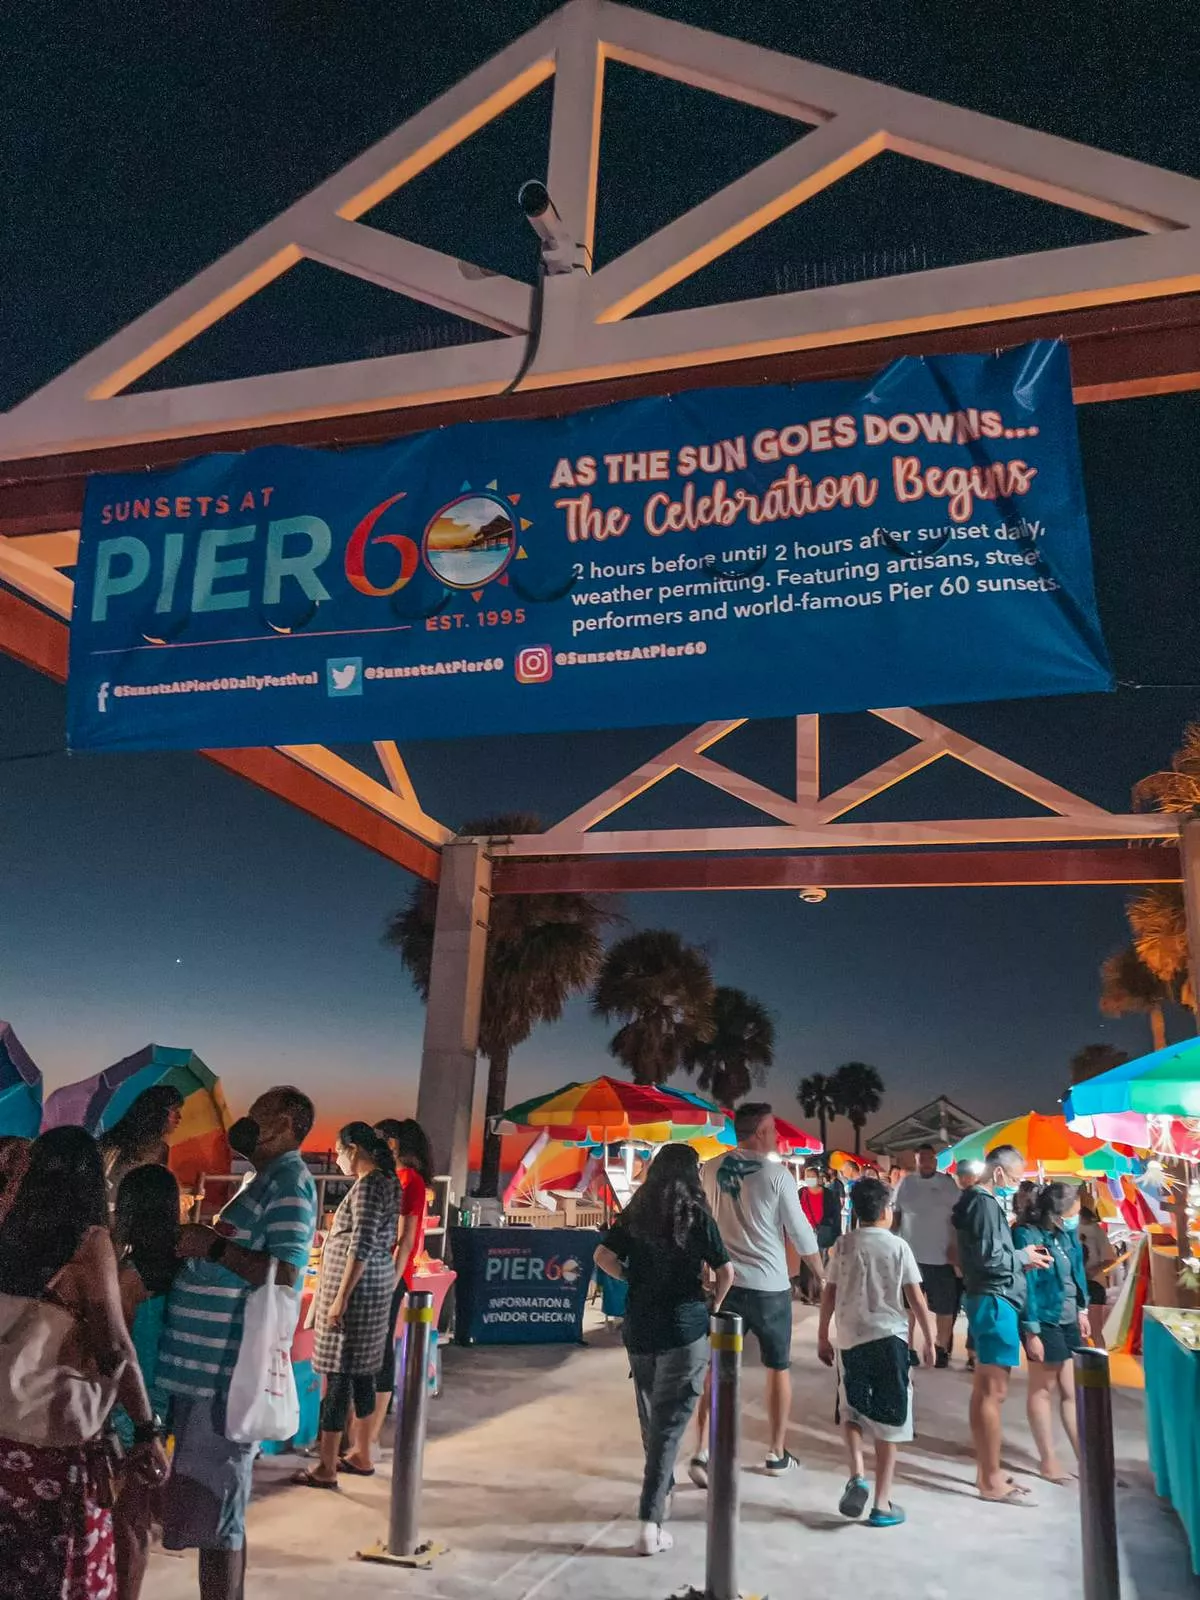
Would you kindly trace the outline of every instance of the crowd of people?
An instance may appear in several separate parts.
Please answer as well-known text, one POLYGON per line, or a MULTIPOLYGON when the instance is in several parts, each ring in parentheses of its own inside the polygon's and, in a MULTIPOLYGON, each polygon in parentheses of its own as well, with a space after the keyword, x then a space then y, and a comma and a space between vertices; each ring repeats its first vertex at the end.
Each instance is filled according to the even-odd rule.
POLYGON ((644 1182, 595 1252, 599 1268, 629 1283, 624 1330, 645 1456, 636 1549, 649 1556, 671 1547, 668 1522, 677 1453, 694 1416, 698 1438, 687 1469, 696 1484, 707 1487, 707 1331, 709 1311, 735 1312, 756 1342, 766 1376, 767 1474, 781 1477, 799 1464, 788 1448, 793 1279, 820 1305, 817 1354, 837 1375, 831 1401, 843 1432, 849 1472, 838 1510, 873 1526, 896 1527, 906 1516, 892 1498, 898 1447, 914 1438, 912 1368, 949 1369, 960 1312, 967 1322, 966 1364, 972 1375, 970 1421, 980 1498, 1012 1506, 1032 1504, 1030 1492, 1002 1469, 1002 1418, 1011 1372, 1026 1356, 1028 1420, 1043 1477, 1059 1485, 1073 1480, 1056 1443, 1055 1410, 1070 1446, 1076 1450, 1072 1355, 1096 1330, 1105 1300, 1103 1277, 1113 1252, 1083 1189, 1067 1183, 1026 1183, 1023 1156, 1009 1145, 989 1150, 982 1161, 959 1163, 954 1176, 939 1173, 932 1145, 916 1152, 916 1171, 892 1170, 886 1179, 853 1165, 834 1178, 814 1163, 800 1187, 777 1158, 775 1120, 767 1104, 744 1104, 735 1114, 736 1148, 702 1167, 689 1146, 666 1146, 649 1166, 644 1182), (874 1489, 867 1481, 863 1442, 874 1445, 874 1489))
MULTIPOLYGON (((269 1284, 300 1290, 319 1225, 316 1184, 300 1149, 314 1126, 313 1102, 296 1088, 281 1086, 263 1093, 229 1131, 230 1146, 249 1166, 242 1187, 210 1222, 184 1222, 180 1190, 167 1165, 167 1140, 180 1121, 181 1099, 171 1088, 149 1089, 99 1142, 78 1126, 53 1129, 35 1140, 0 1141, 0 1600, 138 1600, 155 1527, 167 1550, 198 1549, 200 1600, 243 1600, 247 1557, 245 1523, 257 1445, 227 1424, 231 1384, 243 1353, 247 1300, 252 1291, 269 1284)), ((337 1168, 350 1182, 325 1238, 313 1302, 314 1367, 324 1378, 317 1457, 293 1482, 336 1493, 339 1473, 368 1476, 394 1384, 394 1329, 422 1242, 432 1164, 421 1126, 410 1120, 346 1124, 335 1141, 337 1168)))

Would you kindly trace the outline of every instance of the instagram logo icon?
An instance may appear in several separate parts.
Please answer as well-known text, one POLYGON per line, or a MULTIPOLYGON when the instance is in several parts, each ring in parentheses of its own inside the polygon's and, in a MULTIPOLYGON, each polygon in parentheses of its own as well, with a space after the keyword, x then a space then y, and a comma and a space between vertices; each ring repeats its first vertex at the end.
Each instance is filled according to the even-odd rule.
POLYGON ((551 679, 553 672, 553 659, 550 647, 546 646, 524 647, 517 654, 515 664, 515 674, 518 682, 525 684, 545 683, 551 679))

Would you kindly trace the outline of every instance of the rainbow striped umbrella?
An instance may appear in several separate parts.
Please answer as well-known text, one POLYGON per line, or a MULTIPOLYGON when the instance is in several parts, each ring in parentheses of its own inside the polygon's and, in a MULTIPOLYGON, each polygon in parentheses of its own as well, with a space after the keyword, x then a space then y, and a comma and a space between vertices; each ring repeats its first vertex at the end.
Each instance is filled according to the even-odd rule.
POLYGON ((1139 1171, 1142 1165, 1134 1158, 1121 1154, 1098 1138, 1084 1136, 1068 1128, 1066 1119, 1062 1114, 1046 1115, 1030 1112, 1023 1116, 994 1123, 976 1131, 939 1154, 938 1166, 943 1172, 960 1161, 981 1161, 987 1151, 1001 1145, 1011 1145, 1022 1154, 1028 1168, 1036 1168, 1050 1176, 1117 1175, 1139 1171))
POLYGON ((228 1173, 232 1159, 225 1132, 231 1122, 219 1080, 192 1050, 150 1045, 94 1076, 54 1092, 46 1103, 44 1125, 46 1129, 67 1124, 81 1125, 97 1136, 114 1126, 146 1088, 165 1084, 177 1089, 184 1101, 180 1125, 168 1139, 169 1164, 182 1186, 194 1185, 202 1173, 228 1173))
POLYGON ((41 1123, 43 1090, 41 1073, 18 1040, 9 1022, 0 1021, 0 1135, 36 1138, 41 1123))
POLYGON ((1193 1038, 1128 1062, 1072 1087, 1063 1103, 1067 1119, 1135 1113, 1143 1117, 1191 1119, 1200 1118, 1200 1038, 1193 1038))
POLYGON ((583 1083, 575 1082, 507 1109, 496 1122, 500 1133, 509 1133, 520 1127, 549 1128, 556 1139, 587 1144, 602 1144, 638 1141, 650 1144, 666 1143, 679 1138, 683 1129, 691 1129, 696 1137, 705 1132, 718 1132, 725 1122, 723 1112, 697 1097, 602 1076, 583 1083))

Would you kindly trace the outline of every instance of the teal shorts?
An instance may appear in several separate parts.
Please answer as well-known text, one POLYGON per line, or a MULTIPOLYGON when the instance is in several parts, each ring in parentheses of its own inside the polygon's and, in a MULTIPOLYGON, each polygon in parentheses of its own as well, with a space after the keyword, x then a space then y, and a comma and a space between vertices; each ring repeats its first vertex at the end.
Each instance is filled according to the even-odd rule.
POLYGON ((964 1305, 978 1363, 1013 1369, 1020 1365, 1021 1351, 1018 1314, 1015 1306, 1005 1298, 990 1294, 966 1295, 964 1305))

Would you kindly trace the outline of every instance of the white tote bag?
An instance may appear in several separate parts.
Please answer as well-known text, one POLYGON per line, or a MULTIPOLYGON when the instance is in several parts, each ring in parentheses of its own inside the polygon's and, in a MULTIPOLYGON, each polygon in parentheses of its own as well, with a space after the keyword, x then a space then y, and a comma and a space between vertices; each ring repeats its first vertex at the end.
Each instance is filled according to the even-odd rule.
POLYGON ((225 1436, 239 1443, 289 1442, 299 1428, 299 1400, 291 1360, 291 1348, 301 1305, 301 1290, 276 1284, 277 1262, 272 1258, 265 1284, 249 1292, 245 1308, 243 1333, 227 1400, 225 1436))

